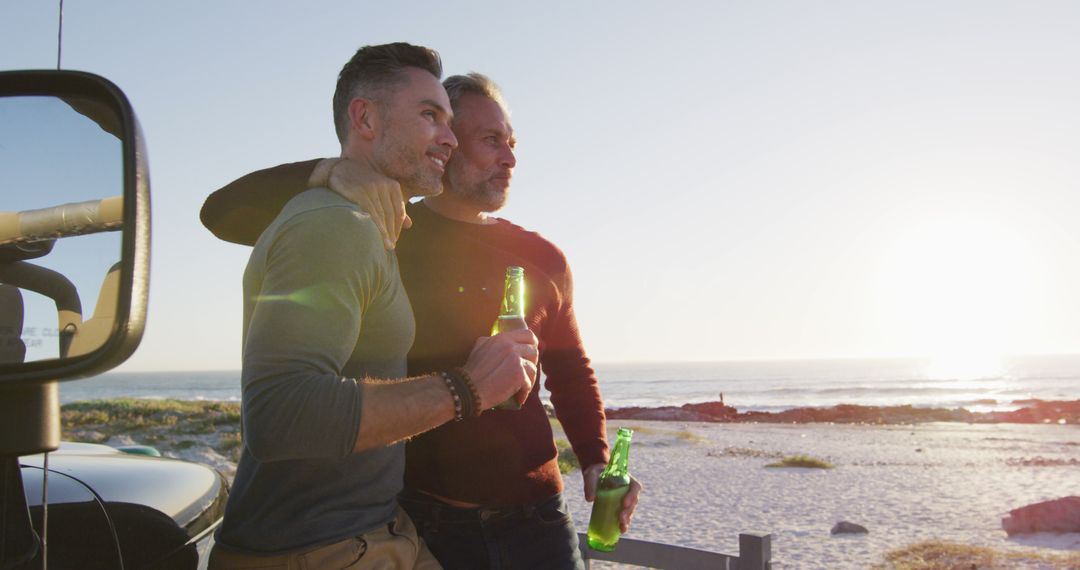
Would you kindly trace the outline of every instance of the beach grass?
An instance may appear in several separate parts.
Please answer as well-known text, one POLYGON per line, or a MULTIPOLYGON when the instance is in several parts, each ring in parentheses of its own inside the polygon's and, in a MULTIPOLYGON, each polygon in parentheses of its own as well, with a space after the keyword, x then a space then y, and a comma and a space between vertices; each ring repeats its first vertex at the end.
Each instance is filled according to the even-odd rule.
POLYGON ((239 432, 235 432, 222 435, 219 445, 224 450, 232 450, 240 447, 242 440, 241 436, 239 432))
POLYGON ((784 457, 779 461, 767 464, 765 467, 770 468, 803 468, 826 469, 831 469, 835 466, 825 461, 808 455, 793 455, 784 457))
POLYGON ((699 435, 687 430, 675 431, 673 435, 680 440, 690 443, 708 443, 709 440, 699 435))
POLYGON ((1080 554, 1063 554, 1005 551, 984 547, 941 541, 927 541, 916 543, 884 554, 884 562, 872 566, 873 570, 967 570, 976 568, 980 570, 1003 570, 1026 569, 1030 570, 1073 569, 1080 568, 1080 554))
POLYGON ((577 457, 568 441, 564 439, 556 439, 555 443, 558 450, 558 464, 561 474, 567 474, 573 472, 581 467, 577 457))
POLYGON ((210 401, 114 399, 76 402, 61 407, 61 424, 66 428, 77 428, 89 426, 107 430, 113 434, 156 428, 174 427, 184 433, 212 433, 218 425, 240 424, 240 403, 230 402, 210 401))

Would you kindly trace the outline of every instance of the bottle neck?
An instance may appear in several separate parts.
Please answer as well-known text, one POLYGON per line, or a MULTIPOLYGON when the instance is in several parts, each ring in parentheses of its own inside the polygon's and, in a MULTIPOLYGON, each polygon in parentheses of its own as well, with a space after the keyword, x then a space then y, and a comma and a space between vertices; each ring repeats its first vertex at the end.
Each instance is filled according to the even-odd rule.
POLYGON ((525 313, 524 308, 524 283, 523 276, 519 274, 515 275, 508 274, 506 278, 500 316, 524 317, 525 313))
POLYGON ((601 476, 604 477, 628 477, 628 456, 630 440, 619 436, 612 451, 608 464, 601 476))

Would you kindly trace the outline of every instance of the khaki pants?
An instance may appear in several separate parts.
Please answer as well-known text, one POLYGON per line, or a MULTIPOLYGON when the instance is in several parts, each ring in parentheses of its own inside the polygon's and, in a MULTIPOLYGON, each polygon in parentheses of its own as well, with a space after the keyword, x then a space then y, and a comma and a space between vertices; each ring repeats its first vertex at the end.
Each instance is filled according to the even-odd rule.
POLYGON ((415 526, 403 510, 399 508, 393 521, 384 526, 358 536, 308 550, 278 555, 260 556, 235 553, 215 545, 210 555, 209 570, 395 570, 402 569, 425 570, 441 570, 441 566, 418 536, 415 526))

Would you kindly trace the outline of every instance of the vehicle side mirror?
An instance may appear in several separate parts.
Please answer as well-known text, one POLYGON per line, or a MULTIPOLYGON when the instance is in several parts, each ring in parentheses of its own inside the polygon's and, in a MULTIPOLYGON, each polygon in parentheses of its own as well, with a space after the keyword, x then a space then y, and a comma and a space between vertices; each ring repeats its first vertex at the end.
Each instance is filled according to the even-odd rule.
POLYGON ((125 361, 139 344, 145 322, 148 282, 150 218, 149 189, 144 143, 135 114, 122 91, 106 79, 88 73, 68 71, 0 71, 0 200, 0 455, 20 454, 54 449, 59 443, 57 382, 101 373, 125 361))

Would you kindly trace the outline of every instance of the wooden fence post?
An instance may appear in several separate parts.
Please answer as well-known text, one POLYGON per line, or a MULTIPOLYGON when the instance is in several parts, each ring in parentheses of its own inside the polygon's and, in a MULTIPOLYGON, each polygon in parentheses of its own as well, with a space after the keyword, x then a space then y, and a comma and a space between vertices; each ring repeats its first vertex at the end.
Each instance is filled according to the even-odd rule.
POLYGON ((739 538, 739 555, 738 570, 771 570, 771 535, 766 533, 740 533, 739 538))

